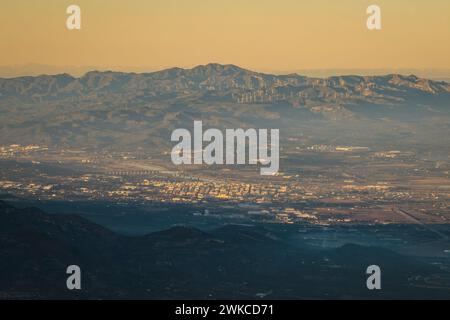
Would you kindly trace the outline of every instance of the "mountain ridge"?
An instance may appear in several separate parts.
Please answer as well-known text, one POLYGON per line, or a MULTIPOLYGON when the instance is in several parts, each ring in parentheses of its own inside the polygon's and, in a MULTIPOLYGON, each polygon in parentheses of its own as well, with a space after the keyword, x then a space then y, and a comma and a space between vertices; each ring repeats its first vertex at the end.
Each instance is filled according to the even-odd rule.
POLYGON ((387 120, 416 121, 450 118, 450 83, 425 79, 410 75, 358 76, 336 76, 325 78, 311 78, 296 74, 274 75, 247 70, 234 65, 208 64, 189 69, 175 68, 149 73, 129 73, 109 71, 91 71, 78 78, 66 74, 0 79, 0 144, 32 144, 59 145, 79 147, 130 147, 154 145, 169 145, 170 133, 173 129, 191 127, 194 120, 203 119, 204 123, 216 127, 239 127, 286 128, 298 133, 299 124, 319 120, 329 124, 344 121, 347 128, 350 121, 364 123, 361 127, 373 126, 376 122, 383 126, 387 120))
POLYGON ((9 80, 29 78, 50 77, 69 77, 73 79, 79 79, 84 77, 89 74, 111 74, 146 75, 170 73, 195 72, 201 70, 217 71, 226 70, 233 70, 237 72, 243 72, 251 74, 268 75, 278 77, 296 76, 315 79, 326 79, 344 77, 376 78, 383 77, 391 77, 398 76, 406 78, 419 79, 425 79, 436 82, 448 83, 447 81, 441 80, 434 80, 423 77, 419 77, 413 74, 392 73, 388 73, 381 75, 366 75, 348 74, 332 75, 325 77, 316 77, 303 75, 296 72, 276 74, 274 73, 257 71, 241 67, 237 65, 233 64, 207 63, 209 64, 203 64, 197 65, 191 68, 175 67, 171 67, 149 72, 143 72, 104 70, 102 71, 94 69, 87 71, 82 76, 74 76, 66 72, 50 74, 43 73, 38 75, 28 75, 13 77, 0 77, 0 80, 9 80))
POLYGON ((276 75, 248 70, 231 64, 225 65, 211 63, 206 65, 200 65, 190 69, 174 68, 148 73, 131 73, 111 71, 90 71, 79 77, 74 77, 68 74, 47 75, 10 78, 0 78, 0 86, 1 98, 15 94, 21 95, 32 94, 42 97, 67 94, 68 93, 85 93, 95 90, 106 91, 110 93, 121 92, 128 90, 153 90, 157 94, 169 91, 176 92, 184 89, 214 91, 226 90, 249 91, 259 90, 287 88, 318 87, 333 89, 340 88, 350 88, 357 92, 363 92, 378 87, 382 89, 389 85, 431 93, 450 93, 450 84, 444 81, 436 81, 422 78, 412 75, 391 74, 380 76, 367 76, 345 75, 322 78, 307 77, 298 74, 276 75), (164 83, 165 80, 175 82, 175 85, 164 83))

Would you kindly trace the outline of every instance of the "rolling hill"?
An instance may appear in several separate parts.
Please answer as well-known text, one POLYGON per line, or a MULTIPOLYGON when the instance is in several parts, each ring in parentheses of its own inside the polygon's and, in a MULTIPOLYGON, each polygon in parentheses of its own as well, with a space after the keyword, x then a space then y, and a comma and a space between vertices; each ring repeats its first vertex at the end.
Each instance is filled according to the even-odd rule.
POLYGON ((427 264, 412 257, 400 255, 386 249, 348 244, 335 249, 323 249, 305 246, 293 247, 274 237, 262 227, 230 225, 206 232, 187 227, 176 227, 142 236, 131 237, 117 234, 77 215, 57 214, 48 214, 36 208, 17 209, 0 200, 0 298, 7 299, 27 298, 104 299, 130 298, 149 299, 256 299, 262 296, 269 299, 330 298, 424 298, 449 297, 448 290, 413 284, 433 275, 442 273, 438 266, 427 264), (365 285, 365 268, 375 260, 383 269, 383 290, 378 292, 368 291, 365 285), (82 291, 71 291, 66 289, 66 267, 73 264, 79 265, 82 271, 82 291))

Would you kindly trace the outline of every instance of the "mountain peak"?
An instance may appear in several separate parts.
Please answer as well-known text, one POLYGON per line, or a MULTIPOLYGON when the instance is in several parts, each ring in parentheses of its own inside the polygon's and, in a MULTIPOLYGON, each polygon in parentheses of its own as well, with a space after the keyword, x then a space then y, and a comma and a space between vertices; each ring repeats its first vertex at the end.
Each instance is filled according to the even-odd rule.
POLYGON ((208 63, 210 64, 203 65, 199 65, 193 68, 188 70, 188 71, 205 73, 208 74, 213 74, 215 73, 225 75, 234 75, 240 73, 254 73, 254 72, 237 66, 232 64, 231 64, 230 64, 208 63))

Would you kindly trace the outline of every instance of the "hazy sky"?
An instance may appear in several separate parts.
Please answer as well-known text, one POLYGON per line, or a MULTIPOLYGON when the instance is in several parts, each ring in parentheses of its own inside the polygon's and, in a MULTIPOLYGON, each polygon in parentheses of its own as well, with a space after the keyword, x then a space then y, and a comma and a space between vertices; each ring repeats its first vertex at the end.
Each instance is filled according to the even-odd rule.
POLYGON ((59 67, 78 66, 92 66, 105 68, 121 66, 148 69, 157 69, 174 66, 187 67, 211 62, 230 63, 261 71, 291 71, 304 69, 419 68, 450 69, 450 0, 217 0, 1 0, 0 21, 0 67, 33 64, 51 65, 59 67), (366 27, 366 7, 371 4, 378 4, 382 11, 382 31, 369 31, 366 27), (66 7, 71 4, 80 5, 82 12, 82 30, 66 30, 66 7))

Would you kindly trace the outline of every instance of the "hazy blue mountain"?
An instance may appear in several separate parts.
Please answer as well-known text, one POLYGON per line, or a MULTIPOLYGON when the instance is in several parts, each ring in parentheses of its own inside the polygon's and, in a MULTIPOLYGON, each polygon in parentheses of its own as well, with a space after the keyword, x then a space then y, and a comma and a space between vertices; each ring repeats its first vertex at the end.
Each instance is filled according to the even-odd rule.
POLYGON ((80 78, 75 78, 65 74, 50 76, 24 77, 0 80, 0 88, 2 95, 2 99, 11 98, 16 98, 20 100, 50 100, 74 97, 85 98, 103 94, 124 95, 137 98, 142 95, 157 97, 163 100, 195 94, 205 95, 209 93, 214 96, 221 97, 234 101, 231 95, 248 94, 253 94, 257 97, 248 97, 248 102, 260 102, 258 90, 262 90, 267 94, 278 100, 295 100, 299 93, 306 97, 321 99, 325 101, 345 102, 354 100, 394 102, 411 98, 415 96, 436 96, 450 93, 450 87, 448 83, 417 78, 413 75, 405 76, 395 74, 383 76, 343 76, 331 77, 323 79, 306 77, 295 74, 278 76, 250 71, 231 65, 208 64, 190 69, 174 68, 152 73, 141 74, 114 72, 89 72, 80 78))
POLYGON ((152 73, 90 72, 77 79, 67 74, 6 79, 0 79, 0 143, 39 143, 76 146, 111 147, 159 146, 168 144, 171 130, 180 127, 191 127, 193 119, 202 119, 207 125, 219 127, 243 127, 250 126, 283 128, 287 131, 299 132, 299 123, 318 121, 350 127, 358 127, 371 129, 385 131, 386 120, 408 122, 436 121, 448 129, 450 116, 450 83, 423 79, 412 75, 358 76, 336 76, 323 79, 307 77, 295 74, 283 75, 273 75, 249 71, 233 65, 209 64, 189 69, 174 68, 152 73))

